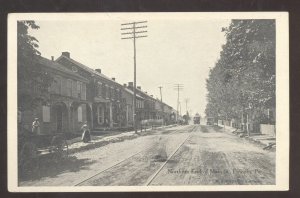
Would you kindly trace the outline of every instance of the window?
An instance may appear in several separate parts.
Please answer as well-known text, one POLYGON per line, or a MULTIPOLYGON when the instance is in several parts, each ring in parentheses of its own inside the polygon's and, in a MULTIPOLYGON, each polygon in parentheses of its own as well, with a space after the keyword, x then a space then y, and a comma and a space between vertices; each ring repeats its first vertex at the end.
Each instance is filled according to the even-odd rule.
POLYGON ((81 82, 77 81, 77 95, 78 93, 77 97, 80 98, 81 98, 81 82))
POLYGON ((111 91, 109 86, 106 86, 107 94, 107 99, 111 98, 111 91))
POLYGON ((114 95, 116 101, 117 99, 119 102, 119 90, 117 89, 115 89, 115 97, 114 95))
POLYGON ((114 92, 113 87, 110 87, 110 98, 113 99, 114 99, 114 92))
POLYGON ((106 95, 106 99, 109 99, 110 97, 110 89, 107 84, 106 86, 105 84, 106 95))
POLYGON ((81 98, 82 100, 86 100, 86 84, 85 83, 81 83, 81 98))
POLYGON ((97 95, 100 96, 102 95, 102 83, 98 82, 98 91, 97 95))
POLYGON ((122 91, 120 89, 118 94, 120 95, 118 95, 120 102, 122 99, 122 91))
POLYGON ((102 84, 102 97, 105 98, 106 98, 106 88, 105 84, 102 84))
POLYGON ((82 122, 82 108, 80 105, 78 108, 78 122, 82 122))
POLYGON ((58 76, 56 76, 54 80, 54 85, 55 83, 54 90, 54 91, 56 94, 60 94, 61 92, 61 78, 58 76))
POLYGON ((42 107, 43 117, 43 122, 50 122, 50 107, 48 106, 44 106, 42 107))
POLYGON ((73 66, 72 67, 72 71, 74 72, 78 72, 78 71, 77 67, 73 66))
POLYGON ((77 98, 78 94, 77 93, 77 85, 76 81, 72 81, 72 97, 77 98))
POLYGON ((72 81, 73 80, 69 79, 67 81, 67 96, 72 96, 72 81))
POLYGON ((98 119, 98 124, 102 124, 104 121, 104 109, 100 104, 97 109, 98 118, 97 121, 98 119))

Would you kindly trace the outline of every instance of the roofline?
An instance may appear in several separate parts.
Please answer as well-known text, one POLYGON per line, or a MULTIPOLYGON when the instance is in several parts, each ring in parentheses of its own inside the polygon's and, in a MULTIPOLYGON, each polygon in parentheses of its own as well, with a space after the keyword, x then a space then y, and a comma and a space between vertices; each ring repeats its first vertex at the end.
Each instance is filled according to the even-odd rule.
MULTIPOLYGON (((45 64, 41 63, 37 61, 37 63, 52 70, 61 72, 65 74, 65 75, 72 76, 74 78, 76 78, 86 82, 87 84, 89 81, 89 80, 77 74, 77 75, 72 73, 72 71, 66 68, 65 69, 70 71, 70 73, 68 73, 68 72, 61 69, 55 68, 45 64)), ((50 62, 51 62, 51 60, 46 58, 42 56, 40 56, 40 57, 45 59, 50 62)), ((55 64, 57 64, 61 66, 62 67, 64 66, 59 63, 55 62, 55 64)))
POLYGON ((106 80, 116 85, 123 87, 120 83, 118 83, 115 81, 111 79, 107 76, 106 77, 103 73, 102 75, 104 76, 99 75, 99 72, 96 71, 88 66, 85 65, 71 58, 69 58, 63 55, 61 55, 54 61, 56 62, 63 58, 65 58, 70 61, 74 64, 75 64, 82 69, 89 73, 93 75, 98 75, 96 76, 102 79, 106 80), (89 69, 93 71, 94 72, 89 71, 89 69), (80 66, 83 65, 84 67, 80 66), (82 65, 79 65, 80 64, 82 65), (87 68, 84 68, 85 67, 87 68))

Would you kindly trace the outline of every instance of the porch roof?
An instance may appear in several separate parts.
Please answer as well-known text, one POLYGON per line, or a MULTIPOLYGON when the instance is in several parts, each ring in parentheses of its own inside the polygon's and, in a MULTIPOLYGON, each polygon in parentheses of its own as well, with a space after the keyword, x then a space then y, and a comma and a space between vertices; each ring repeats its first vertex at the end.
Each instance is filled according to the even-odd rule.
POLYGON ((100 97, 94 97, 94 101, 97 102, 106 103, 110 102, 110 100, 104 99, 100 97))

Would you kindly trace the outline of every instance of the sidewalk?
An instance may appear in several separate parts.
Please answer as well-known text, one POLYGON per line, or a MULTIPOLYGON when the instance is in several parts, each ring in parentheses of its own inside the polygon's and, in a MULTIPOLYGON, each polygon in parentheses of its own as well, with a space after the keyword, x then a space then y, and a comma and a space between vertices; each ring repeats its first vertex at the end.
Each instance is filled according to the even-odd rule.
POLYGON ((177 126, 178 125, 168 125, 170 126, 165 126, 157 127, 153 129, 151 128, 145 129, 144 128, 142 132, 138 131, 138 134, 135 133, 135 131, 123 132, 117 133, 119 132, 110 132, 113 134, 117 134, 115 135, 111 135, 108 133, 104 133, 103 136, 94 136, 90 137, 93 139, 88 143, 85 143, 81 141, 81 137, 79 137, 69 140, 67 140, 69 147, 68 145, 68 150, 69 154, 70 154, 86 150, 97 148, 111 143, 124 141, 125 140, 133 139, 138 137, 142 135, 145 135, 150 132, 153 131, 160 129, 165 129, 177 126))
MULTIPOLYGON (((250 138, 247 133, 245 136, 240 137, 243 138, 248 139, 248 140, 253 142, 258 143, 265 147, 276 143, 276 136, 269 135, 263 134, 250 134, 250 138)), ((240 135, 240 133, 233 133, 236 131, 241 131, 233 127, 227 126, 225 126, 225 131, 231 134, 236 135, 240 135)), ((219 125, 219 126, 224 128, 224 125, 219 125)))

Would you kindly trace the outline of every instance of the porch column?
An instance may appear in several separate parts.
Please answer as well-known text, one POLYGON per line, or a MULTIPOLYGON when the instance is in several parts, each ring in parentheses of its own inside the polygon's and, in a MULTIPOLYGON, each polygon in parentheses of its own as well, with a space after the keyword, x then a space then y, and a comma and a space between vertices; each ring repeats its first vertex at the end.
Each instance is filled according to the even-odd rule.
POLYGON ((73 132, 72 129, 72 113, 71 102, 68 106, 67 110, 68 112, 67 111, 68 117, 68 126, 67 129, 68 127, 68 132, 72 133, 73 132))
POLYGON ((110 102, 109 105, 109 113, 110 111, 109 115, 110 113, 109 118, 110 120, 109 121, 111 129, 113 126, 113 121, 112 108, 112 102, 110 102))
POLYGON ((93 121, 94 123, 93 112, 93 105, 92 104, 88 104, 90 108, 91 112, 90 110, 90 117, 91 115, 90 119, 91 117, 90 129, 93 129, 94 125, 93 121))

